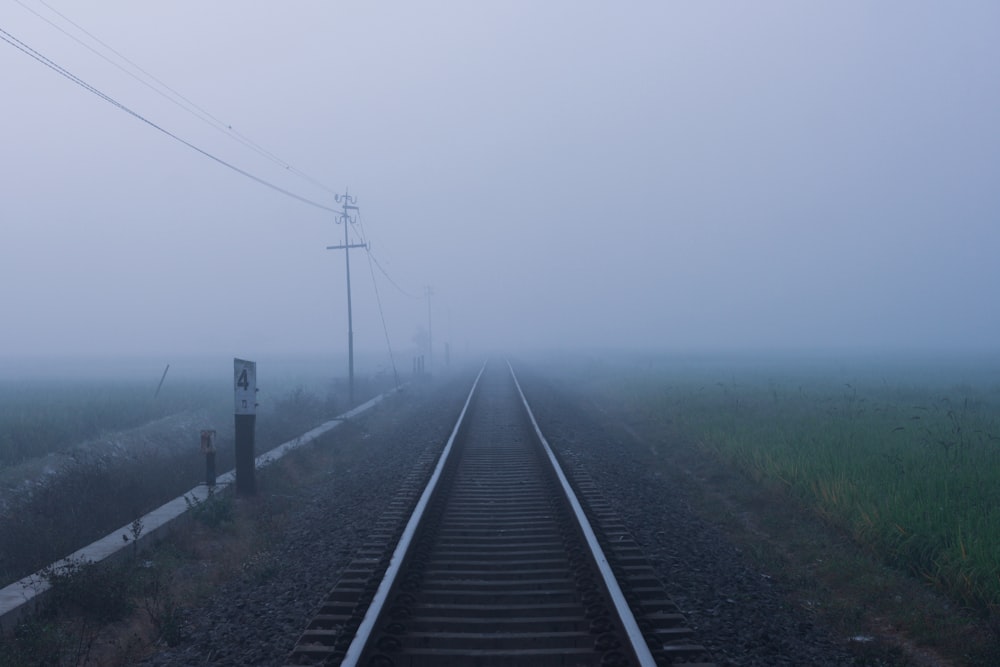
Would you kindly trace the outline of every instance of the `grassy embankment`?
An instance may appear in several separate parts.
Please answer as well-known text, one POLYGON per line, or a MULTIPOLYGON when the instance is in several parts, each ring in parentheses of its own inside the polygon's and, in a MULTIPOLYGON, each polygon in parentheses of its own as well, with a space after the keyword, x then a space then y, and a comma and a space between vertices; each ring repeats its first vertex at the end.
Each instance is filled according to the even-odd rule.
POLYGON ((1000 386, 995 377, 980 374, 975 384, 953 384, 946 373, 921 381, 909 373, 901 383, 878 376, 856 379, 843 372, 802 374, 762 371, 723 374, 716 370, 689 370, 681 374, 663 369, 631 373, 605 389, 666 438, 680 435, 728 461, 759 482, 779 488, 891 564, 915 574, 965 604, 996 613, 1000 608, 1000 574, 995 563, 1000 551, 1000 386))
MULTIPOLYGON (((0 506, 0 586, 32 572, 123 525, 205 480, 205 464, 199 448, 199 428, 218 428, 218 473, 233 466, 231 389, 224 385, 176 380, 154 399, 154 386, 120 381, 78 382, 69 385, 48 382, 0 383, 0 471, 11 485, 19 482, 20 469, 11 467, 56 452, 72 452, 55 463, 60 473, 43 475, 17 493, 9 493, 0 506), (175 428, 138 435, 128 429, 179 413, 197 414, 188 431, 175 428), (142 446, 137 439, 153 439, 155 447, 142 446), (75 448, 88 440, 95 446, 82 450, 75 448), (105 436, 118 446, 103 447, 105 436)), ((299 387, 283 395, 270 394, 262 403, 257 420, 256 449, 259 454, 337 414, 346 404, 345 398, 331 391, 324 400, 299 387)), ((365 381, 358 394, 365 397, 382 388, 365 381)))
POLYGON ((68 384, 47 381, 22 383, 6 382, 0 385, 0 469, 51 453, 59 452, 105 433, 131 428, 165 416, 207 405, 213 396, 209 387, 190 384, 171 386, 154 399, 154 391, 149 386, 130 383, 87 383, 79 381, 68 384))

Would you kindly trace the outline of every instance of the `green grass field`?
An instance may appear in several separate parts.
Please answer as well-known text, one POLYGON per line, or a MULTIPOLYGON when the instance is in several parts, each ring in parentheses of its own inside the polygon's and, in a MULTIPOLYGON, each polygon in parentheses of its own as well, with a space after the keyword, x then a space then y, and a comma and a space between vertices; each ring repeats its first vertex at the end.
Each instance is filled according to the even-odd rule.
POLYGON ((662 360, 601 373, 605 398, 624 406, 658 436, 659 447, 668 447, 680 437, 729 462, 762 484, 777 487, 889 563, 909 571, 968 605, 996 610, 1000 607, 1000 570, 996 567, 1000 546, 1000 377, 995 359, 946 359, 817 361, 813 359, 732 360, 729 364, 720 361, 662 360))

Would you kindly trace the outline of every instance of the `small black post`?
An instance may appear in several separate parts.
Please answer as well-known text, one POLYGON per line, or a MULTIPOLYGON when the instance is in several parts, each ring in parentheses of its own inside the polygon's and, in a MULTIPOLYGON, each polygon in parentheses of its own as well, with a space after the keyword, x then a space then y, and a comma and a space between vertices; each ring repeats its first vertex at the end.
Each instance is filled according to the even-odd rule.
POLYGON ((211 451, 206 454, 206 485, 213 488, 216 484, 215 451, 211 451))
POLYGON ((201 430, 201 447, 206 459, 206 485, 211 489, 215 487, 216 483, 216 469, 215 464, 216 454, 216 450, 214 442, 216 433, 216 430, 201 430))
POLYGON ((254 495, 256 491, 255 482, 255 458, 254 451, 255 441, 256 399, 256 363, 236 358, 234 362, 235 418, 235 450, 236 494, 241 495, 254 495))

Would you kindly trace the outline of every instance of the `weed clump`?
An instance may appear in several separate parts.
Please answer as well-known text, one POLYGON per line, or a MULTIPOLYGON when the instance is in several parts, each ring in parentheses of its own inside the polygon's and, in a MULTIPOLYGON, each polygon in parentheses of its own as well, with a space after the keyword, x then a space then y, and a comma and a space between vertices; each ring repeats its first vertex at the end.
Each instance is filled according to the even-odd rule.
POLYGON ((132 592, 132 563, 120 564, 97 563, 86 561, 76 561, 57 569, 52 567, 44 573, 51 586, 50 605, 57 610, 74 612, 82 617, 101 623, 113 622, 124 618, 133 611, 132 592))
POLYGON ((231 496, 213 493, 210 488, 208 496, 204 501, 192 496, 184 495, 189 514, 196 520, 211 528, 218 528, 232 523, 235 519, 235 509, 234 502, 231 496))

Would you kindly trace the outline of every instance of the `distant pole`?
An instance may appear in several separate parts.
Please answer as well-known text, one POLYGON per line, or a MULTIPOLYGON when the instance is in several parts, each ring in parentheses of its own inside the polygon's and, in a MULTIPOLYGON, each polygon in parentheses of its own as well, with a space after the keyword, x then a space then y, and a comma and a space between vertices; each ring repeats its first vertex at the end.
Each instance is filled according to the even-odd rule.
POLYGON ((354 224, 356 220, 348 211, 359 211, 355 198, 346 193, 342 195, 335 195, 335 200, 344 204, 337 218, 337 224, 344 224, 344 244, 336 246, 327 246, 327 249, 345 249, 345 255, 347 299, 348 325, 349 404, 353 407, 355 401, 354 382, 353 324, 352 317, 352 300, 351 293, 349 251, 352 248, 366 248, 368 244, 349 244, 349 223, 354 224))
POLYGON ((201 432, 201 449, 206 458, 206 485, 210 490, 214 488, 216 484, 216 478, 215 459, 216 455, 215 442, 216 431, 211 429, 203 429, 201 432))
POLYGON ((158 397, 158 393, 159 394, 170 366, 171 365, 167 364, 154 394, 154 399, 158 397))
POLYGON ((433 345, 432 328, 431 305, 431 297, 433 294, 433 289, 430 285, 425 287, 425 292, 427 300, 428 324, 428 362, 433 370, 433 345))
POLYGON ((451 342, 453 337, 452 316, 450 305, 447 309, 447 334, 448 342, 445 343, 445 366, 450 369, 451 351, 451 342))

